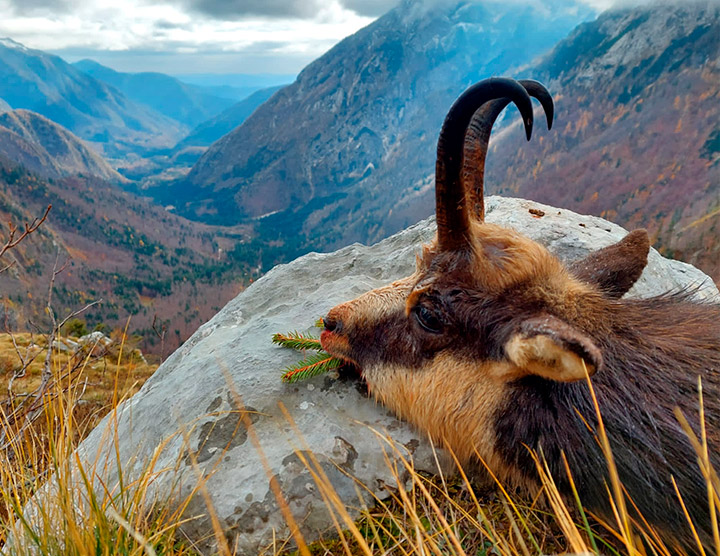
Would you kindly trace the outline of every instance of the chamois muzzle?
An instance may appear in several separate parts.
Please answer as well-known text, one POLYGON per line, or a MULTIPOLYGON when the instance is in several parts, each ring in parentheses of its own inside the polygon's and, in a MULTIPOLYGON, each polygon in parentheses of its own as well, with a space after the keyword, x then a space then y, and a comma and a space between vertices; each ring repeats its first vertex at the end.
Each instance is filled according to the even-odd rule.
POLYGON ((329 316, 322 319, 323 325, 325 330, 330 332, 339 331, 340 328, 339 324, 341 323, 337 320, 329 316))

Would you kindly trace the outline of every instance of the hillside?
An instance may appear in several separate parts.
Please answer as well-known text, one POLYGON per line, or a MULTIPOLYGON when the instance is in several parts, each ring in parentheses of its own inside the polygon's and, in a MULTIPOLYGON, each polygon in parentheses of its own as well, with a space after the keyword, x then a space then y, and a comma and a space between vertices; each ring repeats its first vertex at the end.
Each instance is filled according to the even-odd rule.
POLYGON ((261 241, 284 240, 289 257, 306 248, 326 249, 355 240, 370 241, 409 225, 432 210, 422 197, 421 209, 394 209, 389 217, 386 209, 428 188, 424 180, 433 163, 436 135, 448 106, 465 87, 484 75, 506 73, 547 51, 590 13, 584 5, 566 0, 554 0, 545 8, 497 2, 434 3, 430 8, 408 0, 344 41, 304 69, 293 84, 277 92, 238 128, 212 145, 184 180, 175 187, 155 192, 162 198, 171 199, 181 213, 200 220, 218 223, 254 222, 261 241), (383 206, 383 215, 367 213, 370 202, 383 206))
MULTIPOLYGON (((234 104, 213 118, 202 123, 192 131, 173 148, 157 151, 150 156, 138 157, 129 157, 117 162, 124 176, 139 183, 141 190, 163 191, 167 184, 186 176, 190 169, 205 152, 209 145, 238 126, 260 105, 282 87, 272 87, 255 92, 245 99, 234 104)), ((162 199, 164 203, 174 205, 175 201, 174 196, 163 195, 162 199)))
POLYGON ((234 104, 216 116, 200 124, 186 137, 176 145, 175 150, 179 151, 190 146, 208 146, 240 125, 262 104, 285 85, 282 85, 259 90, 242 100, 234 104))
POLYGON ((546 82, 557 100, 556 127, 551 133, 540 129, 536 140, 526 144, 518 133, 499 134, 488 160, 488 188, 489 192, 521 196, 586 213, 602 215, 628 228, 646 227, 662 252, 695 264, 720 281, 720 75, 720 5, 701 2, 672 7, 668 6, 607 12, 592 23, 582 25, 564 41, 530 74, 546 82))
MULTIPOLYGON (((122 328, 131 315, 129 332, 142 334, 146 342, 141 348, 160 352, 160 341, 150 328, 155 317, 158 330, 165 326, 167 330, 163 348, 167 354, 241 290, 257 273, 258 262, 245 252, 243 229, 213 227, 188 221, 106 182, 93 178, 64 178, 47 181, 0 158, 0 220, 20 224, 42 214, 48 203, 53 205, 50 215, 40 229, 3 258, 3 265, 14 261, 14 266, 0 275, 0 296, 9 301, 6 306, 11 330, 27 330, 29 320, 42 327, 48 321, 44 308, 53 265, 68 262, 67 268, 58 276, 55 285, 54 310, 63 316, 91 301, 102 299, 102 303, 83 315, 90 328, 99 323, 122 328)), ((0 234, 4 238, 7 232, 4 228, 0 234)))
POLYGON ((244 124, 212 145, 183 182, 168 191, 184 215, 211 222, 247 222, 254 225, 257 245, 283 244, 287 258, 308 250, 331 249, 354 241, 373 242, 433 212, 434 149, 440 122, 456 94, 472 81, 489 74, 508 73, 546 81, 557 100, 557 125, 550 134, 537 127, 536 140, 526 145, 520 133, 497 133, 488 169, 488 191, 515 195, 604 216, 628 227, 646 226, 663 252, 692 262, 720 279, 719 237, 715 226, 720 210, 719 144, 720 28, 717 3, 691 2, 608 11, 596 20, 582 24, 542 59, 526 65, 497 62, 522 51, 521 29, 541 33, 527 10, 519 23, 511 14, 493 16, 498 23, 488 32, 486 10, 503 10, 494 4, 442 6, 421 13, 404 4, 340 44, 303 71, 296 82, 262 105, 244 124), (504 55, 488 56, 493 47, 504 55), (516 25, 516 36, 505 26, 516 25))
POLYGON ((77 137, 61 126, 36 113, 25 110, 14 110, 0 114, 0 154, 13 161, 42 176, 54 178, 71 175, 87 175, 118 182, 124 179, 99 155, 90 149, 77 137))
POLYGON ((254 93, 247 98, 236 103, 215 117, 202 123, 171 149, 162 149, 146 156, 128 156, 116 162, 124 177, 138 182, 140 191, 161 192, 155 195, 165 204, 175 204, 174 194, 168 195, 165 189, 168 184, 185 177, 195 163, 206 151, 209 145, 241 124, 253 111, 276 91, 279 87, 260 90, 254 93))
POLYGON ((146 106, 184 125, 193 127, 215 116, 233 104, 233 100, 210 94, 204 88, 184 83, 175 78, 165 74, 148 72, 136 73, 117 72, 92 60, 84 59, 71 65, 98 80, 113 86, 130 99, 146 106))
POLYGON ((110 156, 119 156, 128 152, 140 152, 174 145, 186 131, 186 127, 147 107, 132 101, 116 89, 94 79, 56 56, 28 48, 10 39, 0 39, 0 97, 15 109, 26 109, 40 114, 64 127, 110 156))

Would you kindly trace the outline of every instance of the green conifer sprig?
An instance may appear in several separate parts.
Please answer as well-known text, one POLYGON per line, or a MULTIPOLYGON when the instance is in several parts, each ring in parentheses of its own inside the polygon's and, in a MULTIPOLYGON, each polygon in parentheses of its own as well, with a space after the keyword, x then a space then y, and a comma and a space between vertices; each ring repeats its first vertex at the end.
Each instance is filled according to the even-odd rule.
MULTIPOLYGON (((294 331, 285 334, 277 333, 272 336, 273 343, 297 350, 314 350, 318 353, 308 356, 299 362, 283 370, 282 382, 292 383, 310 378, 338 368, 346 364, 343 360, 333 357, 322 349, 320 340, 310 335, 294 331)), ((321 318, 315 324, 319 327, 323 326, 321 318)))
POLYGON ((298 332, 294 331, 286 334, 275 333, 272 337, 273 343, 286 347, 298 350, 308 349, 315 350, 321 350, 322 348, 319 339, 313 337, 309 335, 304 335, 298 332))
POLYGON ((318 375, 338 368, 345 363, 341 360, 333 357, 325 352, 321 351, 304 359, 298 363, 289 367, 284 370, 282 377, 282 382, 292 383, 310 378, 318 375))

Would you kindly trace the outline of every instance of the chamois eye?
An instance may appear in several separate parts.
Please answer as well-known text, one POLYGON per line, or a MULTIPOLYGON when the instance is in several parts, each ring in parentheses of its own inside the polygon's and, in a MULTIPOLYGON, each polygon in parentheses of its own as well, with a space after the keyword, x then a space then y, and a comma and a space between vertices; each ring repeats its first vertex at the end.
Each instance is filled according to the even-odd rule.
POLYGON ((430 333, 439 334, 442 329, 442 324, 436 313, 424 306, 417 306, 413 312, 417 321, 423 329, 430 333))

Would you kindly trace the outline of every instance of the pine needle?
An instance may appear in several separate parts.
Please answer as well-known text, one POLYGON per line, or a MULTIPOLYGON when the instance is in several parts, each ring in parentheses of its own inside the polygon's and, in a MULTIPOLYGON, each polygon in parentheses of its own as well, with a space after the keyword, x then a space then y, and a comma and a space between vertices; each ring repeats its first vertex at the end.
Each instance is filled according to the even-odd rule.
MULTIPOLYGON (((291 383, 310 378, 338 368, 346 363, 342 360, 334 357, 322 350, 320 340, 310 335, 294 331, 286 334, 277 333, 272 336, 272 342, 281 346, 301 351, 308 350, 313 350, 318 352, 285 369, 282 376, 282 382, 291 383)), ((320 327, 321 320, 316 323, 320 327)))
POLYGON ((338 368, 345 363, 342 361, 322 351, 310 356, 293 366, 286 368, 282 376, 282 381, 289 383, 307 379, 338 368))
POLYGON ((319 339, 293 331, 286 334, 275 333, 272 337, 273 343, 286 347, 298 350, 309 349, 318 351, 322 349, 319 339))

